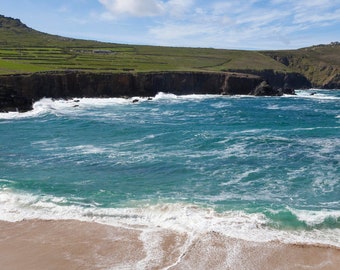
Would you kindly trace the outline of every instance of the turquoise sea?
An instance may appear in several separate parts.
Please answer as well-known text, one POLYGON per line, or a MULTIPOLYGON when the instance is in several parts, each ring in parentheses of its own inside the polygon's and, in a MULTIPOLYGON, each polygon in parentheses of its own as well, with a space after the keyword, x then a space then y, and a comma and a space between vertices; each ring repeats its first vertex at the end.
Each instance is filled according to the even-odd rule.
POLYGON ((0 219, 11 221, 27 219, 74 219, 92 221, 119 226, 132 226, 169 228, 181 231, 217 231, 232 237, 258 241, 280 240, 285 242, 326 244, 340 247, 340 90, 298 90, 296 96, 267 97, 199 95, 179 96, 161 93, 151 100, 141 98, 134 104, 133 99, 85 99, 59 100, 43 99, 35 103, 33 111, 25 113, 0 113, 0 219))

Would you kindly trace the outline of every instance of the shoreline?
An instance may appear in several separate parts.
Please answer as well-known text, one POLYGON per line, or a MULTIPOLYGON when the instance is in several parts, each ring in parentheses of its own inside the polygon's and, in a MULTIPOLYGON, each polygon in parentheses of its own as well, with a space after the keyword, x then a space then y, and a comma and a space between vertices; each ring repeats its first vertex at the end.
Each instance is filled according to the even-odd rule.
POLYGON ((260 243, 231 238, 214 231, 210 231, 192 236, 167 229, 155 228, 148 230, 144 228, 126 228, 110 226, 97 223, 72 220, 40 220, 34 219, 15 222, 0 221, 0 263, 4 269, 87 269, 244 269, 324 269, 335 270, 340 263, 340 248, 323 246, 298 244, 286 244, 278 242, 268 242, 260 243))
POLYGON ((302 76, 295 73, 283 73, 277 79, 274 73, 270 75, 275 77, 275 81, 279 80, 281 83, 272 85, 266 82, 266 78, 256 75, 245 73, 228 72, 178 71, 122 73, 99 73, 75 71, 57 71, 53 72, 41 72, 25 74, 0 75, 0 112, 8 112, 15 111, 24 112, 32 110, 33 102, 45 97, 57 99, 63 99, 89 97, 132 97, 136 96, 145 97, 152 97, 161 92, 171 93, 176 95, 201 94, 240 95, 263 96, 281 96, 284 94, 294 94, 294 89, 303 88, 308 88, 312 86, 310 83, 306 83, 306 79, 302 76), (298 81, 291 85, 287 84, 287 77, 298 81))

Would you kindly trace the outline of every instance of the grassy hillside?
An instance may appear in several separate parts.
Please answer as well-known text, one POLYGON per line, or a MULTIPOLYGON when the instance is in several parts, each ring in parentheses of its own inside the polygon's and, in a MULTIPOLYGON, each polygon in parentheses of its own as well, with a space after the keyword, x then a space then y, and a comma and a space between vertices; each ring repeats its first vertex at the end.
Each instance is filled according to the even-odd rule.
POLYGON ((321 85, 325 84, 336 76, 339 76, 340 72, 340 42, 335 42, 328 45, 321 45, 309 47, 296 50, 274 51, 263 52, 263 54, 269 56, 283 64, 289 68, 290 70, 304 74, 308 79, 314 83, 321 85))
POLYGON ((219 71, 231 69, 266 69, 271 68, 279 70, 290 70, 286 66, 259 52, 194 48, 182 48, 147 46, 127 45, 72 39, 47 34, 36 31, 16 20, 1 16, 0 21, 0 74, 11 73, 70 69, 94 71, 100 72, 143 71, 219 71))
POLYGON ((0 74, 7 74, 59 70, 81 70, 95 72, 118 72, 179 71, 226 71, 234 69, 241 70, 259 70, 270 69, 283 72, 300 72, 313 82, 325 82, 332 76, 339 74, 340 58, 340 45, 318 46, 298 50, 284 51, 249 51, 194 48, 185 48, 127 45, 66 38, 39 32, 28 27, 16 19, 0 16, 0 74))

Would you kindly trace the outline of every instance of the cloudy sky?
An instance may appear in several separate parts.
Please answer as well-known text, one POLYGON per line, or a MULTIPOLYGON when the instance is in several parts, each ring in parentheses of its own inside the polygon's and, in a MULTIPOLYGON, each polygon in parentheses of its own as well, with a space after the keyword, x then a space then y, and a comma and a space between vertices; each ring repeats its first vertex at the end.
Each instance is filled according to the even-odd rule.
POLYGON ((207 47, 233 49, 282 49, 306 47, 312 45, 329 43, 333 41, 340 41, 340 0, 204 0, 57 0, 0 0, 0 14, 21 19, 24 23, 33 28, 41 31, 64 36, 122 43, 176 46, 207 47))

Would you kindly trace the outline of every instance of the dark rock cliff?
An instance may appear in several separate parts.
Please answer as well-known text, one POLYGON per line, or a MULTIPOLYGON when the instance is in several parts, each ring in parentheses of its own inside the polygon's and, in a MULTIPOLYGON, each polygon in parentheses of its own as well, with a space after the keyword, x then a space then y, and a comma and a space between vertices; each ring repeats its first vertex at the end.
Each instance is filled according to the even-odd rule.
POLYGON ((123 73, 119 74, 109 73, 94 73, 70 72, 52 72, 12 75, 4 75, 0 76, 0 111, 25 111, 31 109, 33 102, 44 97, 57 98, 88 97, 111 97, 154 96, 159 92, 166 92, 179 95, 188 94, 218 94, 233 95, 237 94, 252 95, 280 95, 280 91, 273 91, 271 87, 262 88, 256 91, 264 80, 260 77, 255 75, 232 73, 176 72, 148 73, 123 73))
POLYGON ((328 82, 324 85, 323 84, 323 88, 328 89, 340 89, 340 74, 336 74, 336 75, 330 78, 328 82))
POLYGON ((28 111, 32 109, 32 99, 25 97, 20 94, 14 89, 10 87, 2 86, 0 84, 0 112, 16 111, 23 112, 28 111))
POLYGON ((274 90, 278 90, 283 93, 290 94, 294 94, 294 89, 307 89, 312 87, 311 82, 303 75, 299 73, 291 72, 287 73, 274 71, 275 70, 234 70, 235 72, 239 72, 256 75, 262 77, 268 84, 272 86, 274 90))

